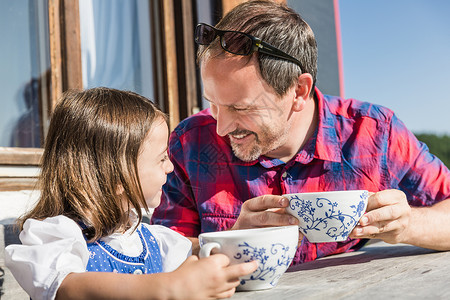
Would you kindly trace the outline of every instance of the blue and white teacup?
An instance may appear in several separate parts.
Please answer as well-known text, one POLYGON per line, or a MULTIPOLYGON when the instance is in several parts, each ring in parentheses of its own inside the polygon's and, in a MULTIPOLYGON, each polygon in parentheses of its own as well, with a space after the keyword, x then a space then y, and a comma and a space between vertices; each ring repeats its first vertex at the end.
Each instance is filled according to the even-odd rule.
POLYGON ((299 230, 305 235, 309 242, 317 243, 320 242, 335 242, 347 240, 349 235, 360 219, 365 212, 367 206, 368 194, 368 190, 350 190, 346 191, 317 192, 307 193, 303 193, 283 194, 289 201, 289 206, 286 210, 299 220, 299 230))
POLYGON ((228 256, 232 264, 236 264, 256 260, 258 261, 258 269, 251 274, 240 278, 240 284, 236 289, 241 291, 269 289, 275 286, 282 275, 290 265, 297 249, 299 234, 297 225, 290 226, 272 227, 226 231, 203 233, 199 235, 200 250, 199 257, 208 257, 213 249, 228 256))

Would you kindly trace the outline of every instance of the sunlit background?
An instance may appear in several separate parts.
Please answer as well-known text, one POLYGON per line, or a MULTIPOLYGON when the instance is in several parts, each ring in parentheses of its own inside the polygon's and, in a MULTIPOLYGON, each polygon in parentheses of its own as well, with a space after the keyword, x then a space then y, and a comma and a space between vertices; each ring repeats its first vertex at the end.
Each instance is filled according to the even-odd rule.
POLYGON ((350 0, 339 0, 342 41, 345 97, 367 101, 383 105, 393 110, 409 129, 416 133, 450 134, 450 1, 442 0, 382 0, 372 1, 350 0))

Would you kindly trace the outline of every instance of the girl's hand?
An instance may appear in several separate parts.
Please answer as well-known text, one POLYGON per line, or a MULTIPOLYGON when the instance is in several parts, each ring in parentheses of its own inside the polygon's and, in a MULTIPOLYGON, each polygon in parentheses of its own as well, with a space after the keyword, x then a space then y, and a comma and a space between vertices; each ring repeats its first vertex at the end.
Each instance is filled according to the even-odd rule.
POLYGON ((204 299, 227 298, 231 297, 234 293, 236 288, 239 284, 239 277, 249 274, 256 270, 258 265, 257 261, 229 266, 230 261, 228 257, 222 254, 215 254, 208 257, 200 259, 196 256, 190 256, 178 269, 173 272, 173 283, 176 294, 174 295, 176 299, 204 299))
POLYGON ((196 299, 230 298, 235 293, 235 287, 239 285, 239 277, 252 273, 257 267, 257 261, 229 266, 229 258, 222 254, 215 254, 205 258, 199 259, 195 256, 191 256, 174 272, 137 275, 131 274, 122 274, 103 272, 94 272, 72 273, 66 276, 57 291, 56 299, 109 299, 118 299, 122 300, 131 299, 196 299))

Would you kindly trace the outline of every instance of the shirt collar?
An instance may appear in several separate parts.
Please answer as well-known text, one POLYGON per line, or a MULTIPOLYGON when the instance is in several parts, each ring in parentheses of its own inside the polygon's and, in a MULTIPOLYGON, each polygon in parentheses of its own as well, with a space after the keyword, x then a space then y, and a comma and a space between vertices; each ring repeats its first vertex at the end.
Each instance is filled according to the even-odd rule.
MULTIPOLYGON (((336 123, 336 117, 332 114, 323 94, 315 87, 315 93, 318 106, 318 125, 313 134, 293 159, 297 162, 304 164, 311 162, 314 158, 316 159, 337 162, 341 162, 341 151, 340 144, 335 125, 336 123)), ((284 164, 284 162, 278 159, 268 158, 270 157, 262 156, 258 159, 262 167, 269 168, 284 164)))

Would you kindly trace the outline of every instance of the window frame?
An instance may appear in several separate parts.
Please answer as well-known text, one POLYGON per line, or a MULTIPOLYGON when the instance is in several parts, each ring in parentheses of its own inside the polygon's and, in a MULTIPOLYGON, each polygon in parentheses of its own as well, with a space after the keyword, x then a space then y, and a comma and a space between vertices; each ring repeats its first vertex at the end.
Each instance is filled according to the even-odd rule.
MULTIPOLYGON (((48 0, 49 18, 49 32, 51 72, 51 87, 49 91, 50 96, 48 102, 43 101, 41 109, 44 139, 48 129, 49 117, 63 91, 70 89, 82 89, 81 57, 80 42, 80 32, 78 6, 78 0, 48 0)), ((36 167, 38 169, 43 152, 43 148, 0 147, 0 169, 5 170, 0 175, 0 191, 12 191, 34 189, 37 187, 37 175, 30 175, 29 168, 36 167), (11 174, 8 174, 8 169, 11 174)))
MULTIPOLYGON (((174 18, 178 8, 175 4, 175 0, 150 1, 150 14, 152 25, 152 34, 151 38, 154 46, 155 97, 162 110, 169 114, 169 126, 172 131, 180 120, 180 116, 185 117, 191 115, 195 110, 197 101, 195 68, 194 45, 191 37, 193 28, 192 14, 192 5, 182 0, 182 24, 175 24, 174 18), (184 36, 182 48, 175 46, 180 44, 180 36, 184 36), (185 30, 183 26, 189 25, 189 29, 185 30), (185 74, 180 80, 179 74, 185 74), (184 97, 179 97, 181 92, 184 97)), ((79 0, 47 0, 49 16, 50 68, 50 86, 48 101, 43 101, 41 109, 42 116, 42 128, 44 139, 48 130, 49 118, 62 93, 70 89, 83 89, 82 76, 79 4, 79 0)), ((13 191, 33 189, 37 188, 37 176, 30 176, 29 168, 39 168, 43 150, 42 148, 0 147, 0 181, 0 191, 13 191), (12 168, 15 170, 10 176, 7 172, 12 168)))

